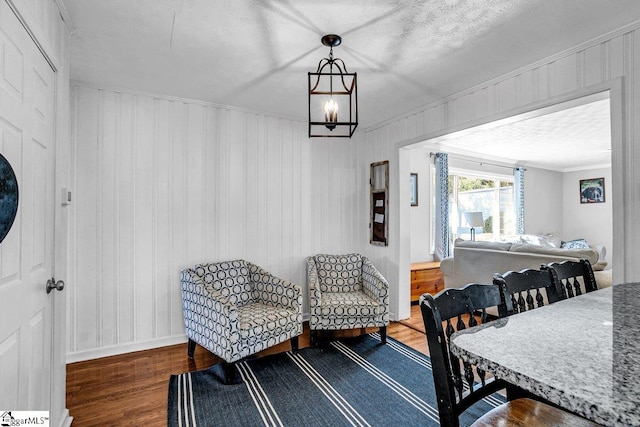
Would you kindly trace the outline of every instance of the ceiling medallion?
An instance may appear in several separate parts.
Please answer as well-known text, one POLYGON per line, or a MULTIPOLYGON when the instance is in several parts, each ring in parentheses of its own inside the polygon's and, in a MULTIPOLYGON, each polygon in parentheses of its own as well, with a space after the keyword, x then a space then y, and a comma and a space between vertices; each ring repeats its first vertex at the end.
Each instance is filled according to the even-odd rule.
POLYGON ((308 72, 309 113, 309 137, 346 137, 351 138, 358 124, 357 91, 357 73, 349 73, 342 59, 333 57, 333 47, 339 46, 342 41, 340 36, 333 34, 322 36, 322 44, 330 48, 329 57, 321 59, 315 72, 308 72))

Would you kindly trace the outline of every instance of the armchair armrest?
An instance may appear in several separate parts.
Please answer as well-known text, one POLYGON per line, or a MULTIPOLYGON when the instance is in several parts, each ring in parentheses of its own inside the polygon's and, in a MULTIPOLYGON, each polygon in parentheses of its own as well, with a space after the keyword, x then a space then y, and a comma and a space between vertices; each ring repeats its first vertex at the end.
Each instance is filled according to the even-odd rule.
POLYGON ((388 291, 389 285, 387 281, 368 258, 362 256, 362 279, 363 291, 370 297, 378 301, 382 304, 386 304, 385 302, 388 298, 388 291))
POLYGON ((194 335, 201 335, 205 332, 197 325, 206 325, 211 318, 227 320, 219 323, 223 325, 225 332, 221 334, 211 334, 208 338, 221 348, 227 348, 230 342, 235 342, 239 340, 239 324, 237 307, 219 292, 207 286, 201 278, 193 276, 188 269, 181 272, 182 301, 185 324, 188 337, 204 346, 194 335))
POLYGON ((307 269, 308 289, 310 301, 310 306, 311 308, 319 306, 321 303, 321 296, 320 285, 318 281, 318 274, 316 265, 314 257, 307 257, 307 269))
POLYGON ((286 308, 296 310, 301 316, 303 303, 302 290, 300 286, 291 282, 284 280, 273 275, 256 265, 247 262, 249 269, 250 279, 254 284, 256 293, 255 297, 261 302, 276 307, 286 308))

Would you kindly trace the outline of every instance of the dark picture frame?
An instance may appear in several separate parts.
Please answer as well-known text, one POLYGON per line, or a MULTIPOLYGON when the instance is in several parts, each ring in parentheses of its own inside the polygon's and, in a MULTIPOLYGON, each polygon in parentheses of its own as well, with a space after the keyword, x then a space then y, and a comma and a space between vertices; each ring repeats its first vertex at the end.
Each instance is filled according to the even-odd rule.
POLYGON ((605 203, 605 177, 600 178, 593 178, 581 180, 579 181, 580 185, 580 204, 605 203))
POLYGON ((416 173, 411 173, 410 176, 410 190, 411 206, 418 206, 418 174, 416 173))

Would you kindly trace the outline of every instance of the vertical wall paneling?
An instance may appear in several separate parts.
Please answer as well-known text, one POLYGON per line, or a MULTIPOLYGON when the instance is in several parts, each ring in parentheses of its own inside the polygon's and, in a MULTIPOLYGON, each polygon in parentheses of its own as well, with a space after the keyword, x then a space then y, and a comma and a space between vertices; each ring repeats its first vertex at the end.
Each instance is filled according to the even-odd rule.
POLYGON ((308 140, 304 123, 203 103, 141 93, 107 90, 84 84, 72 84, 72 130, 75 200, 73 210, 74 242, 71 249, 72 283, 68 294, 70 311, 67 361, 74 361, 184 341, 179 281, 180 270, 198 263, 243 258, 303 287, 307 310, 305 257, 318 252, 355 251, 359 208, 355 145, 352 141, 308 140))
POLYGON ((576 64, 577 86, 578 88, 582 88, 585 86, 586 78, 586 62, 585 56, 586 54, 584 50, 576 54, 576 64))
POLYGON ((624 37, 618 37, 611 40, 610 43, 610 56, 606 58, 611 61, 609 66, 610 74, 610 78, 622 76, 626 76, 624 68, 625 57, 624 50, 624 37))
POLYGON ((216 235, 213 239, 220 245, 218 249, 222 257, 227 259, 236 258, 231 254, 232 250, 230 247, 231 232, 234 228, 230 221, 231 217, 230 213, 237 200, 229 187, 234 187, 233 178, 229 161, 230 150, 229 149, 229 130, 227 125, 227 121, 231 113, 227 110, 214 110, 214 127, 219 143, 216 144, 217 152, 216 161, 213 163, 218 171, 212 178, 212 182, 217 186, 218 191, 212 195, 215 200, 215 211, 214 209, 215 223, 217 228, 216 235), (217 179, 218 176, 223 177, 228 177, 229 181, 222 179, 217 179))
POLYGON ((154 326, 154 336, 171 336, 171 286, 173 277, 169 267, 171 259, 169 254, 171 245, 172 228, 171 215, 171 185, 173 170, 172 166, 171 147, 172 121, 167 119, 170 115, 171 102, 161 99, 155 99, 154 117, 155 133, 154 139, 157 143, 153 153, 153 175, 157 183, 154 187, 154 201, 153 205, 155 221, 152 232, 155 240, 153 247, 153 277, 157 303, 155 311, 154 326))
MULTIPOLYGON (((243 131, 245 144, 245 152, 244 159, 246 167, 243 169, 245 186, 243 195, 245 207, 258 206, 259 192, 258 186, 259 178, 259 126, 258 117, 254 114, 247 114, 245 128, 243 131)), ((256 245, 259 228, 259 219, 258 210, 254 209, 246 209, 243 213, 246 233, 244 235, 244 242, 245 252, 248 259, 256 259, 261 249, 256 245)))
MULTIPOLYGON (((495 90, 496 100, 497 102, 496 107, 497 111, 507 111, 512 109, 516 107, 517 103, 517 89, 516 78, 504 81, 494 84, 495 90)), ((465 123, 462 121, 458 121, 455 123, 465 123)))
POLYGON ((518 83, 518 103, 522 105, 523 104, 528 104, 537 101, 536 90, 536 86, 537 84, 535 80, 537 77, 537 69, 533 69, 525 72, 519 76, 518 83))
POLYGON ((624 196, 635 202, 625 205, 625 236, 629 236, 625 248, 627 254, 624 266, 628 281, 640 281, 640 268, 637 264, 638 253, 631 250, 640 246, 640 227, 638 223, 640 219, 640 200, 638 196, 638 190, 640 179, 638 172, 640 161, 640 150, 638 146, 639 138, 635 135, 640 129, 637 104, 640 100, 640 87, 638 77, 640 70, 640 44, 638 40, 638 31, 625 33, 623 43, 625 55, 624 61, 625 79, 626 109, 628 141, 633 142, 626 145, 623 155, 623 168, 628 174, 628 178, 623 184, 624 196))
MULTIPOLYGON (((640 48, 635 40, 638 24, 607 36, 593 40, 575 48, 470 89, 435 102, 401 116, 365 130, 365 134, 360 142, 363 146, 360 150, 361 169, 365 168, 372 159, 371 153, 376 152, 383 145, 386 156, 397 161, 398 148, 413 143, 421 138, 426 139, 492 120, 513 111, 527 111, 527 107, 548 103, 563 96, 599 85, 617 87, 616 79, 623 77, 620 94, 616 93, 611 103, 623 101, 619 118, 613 124, 623 130, 621 135, 614 128, 612 139, 614 166, 613 185, 619 185, 612 194, 618 194, 618 201, 614 202, 614 281, 637 280, 640 276, 640 267, 632 261, 640 246, 640 203, 632 189, 637 188, 639 179, 636 165, 640 164, 640 153, 635 142, 640 119, 635 113, 636 105, 640 100, 640 91, 636 82, 640 68, 640 48), (421 133, 413 135, 397 127, 405 118, 419 113, 425 118, 421 133), (615 206, 624 206, 624 212, 615 213, 615 206), (385 133, 389 136, 381 143, 381 135, 385 133), (620 167, 615 166, 615 162, 620 162, 620 167)), ((389 265, 396 266, 397 272, 387 272, 391 281, 396 280, 404 273, 405 261, 398 256, 398 251, 390 250, 381 255, 389 265)), ((398 217, 393 215, 390 219, 390 243, 398 239, 398 217)), ((368 205, 360 202, 360 217, 366 216, 368 205)), ((398 292, 409 292, 408 284, 400 283, 398 292)), ((365 244, 361 244, 361 251, 373 252, 365 244)), ((392 307, 392 311, 402 312, 402 307, 392 307)), ((400 243, 409 245, 408 241, 400 243)))
POLYGON ((606 55, 608 43, 602 43, 602 44, 589 47, 584 52, 584 86, 588 86, 606 80, 605 75, 605 67, 602 66, 607 62, 604 56, 606 55))
POLYGON ((227 189, 228 193, 219 199, 224 207, 225 216, 219 224, 227 224, 225 232, 225 241, 229 250, 227 258, 240 258, 244 255, 245 239, 239 239, 232 235, 233 231, 242 228, 246 220, 246 208, 244 195, 246 187, 244 178, 245 138, 245 114, 233 110, 229 112, 228 126, 225 126, 226 144, 223 143, 227 150, 226 161, 228 169, 225 175, 228 179, 227 189))
POLYGON ((155 292, 153 280, 154 268, 153 256, 154 242, 153 228, 156 220, 153 209, 153 193, 156 182, 152 174, 154 169, 153 162, 156 140, 154 140, 154 111, 155 103, 153 98, 138 95, 135 100, 135 129, 133 145, 134 151, 134 244, 133 249, 134 253, 135 289, 134 297, 135 313, 135 339, 139 341, 146 341, 152 339, 154 324, 148 320, 155 318, 155 292))
POLYGON ((280 138, 279 119, 275 117, 268 117, 266 135, 267 135, 266 146, 266 190, 267 194, 279 194, 280 203, 272 203, 268 197, 263 208, 266 215, 266 241, 268 245, 267 252, 267 264, 272 265, 277 264, 282 257, 282 249, 283 243, 281 234, 283 230, 281 213, 282 209, 283 196, 281 192, 282 184, 281 180, 282 174, 282 169, 279 164, 280 154, 280 145, 282 141, 280 138))
MULTIPOLYGON (((115 98, 118 94, 101 92, 100 96, 101 114, 102 119, 99 123, 99 156, 105 160, 99 165, 100 186, 99 190, 100 200, 98 204, 97 214, 101 217, 99 230, 115 230, 117 226, 116 208, 117 184, 117 160, 116 144, 118 127, 118 110, 115 98)), ((102 249, 99 253, 99 271, 103 271, 97 282, 100 292, 100 305, 98 313, 100 320, 100 327, 103 332, 100 345, 114 345, 117 327, 115 322, 117 307, 114 303, 117 291, 115 274, 117 270, 104 266, 116 259, 116 233, 105 233, 101 231, 100 238, 102 249)))
MULTIPOLYGON (((135 172, 133 141, 134 117, 134 96, 125 94, 117 94, 118 126, 118 139, 113 142, 117 145, 118 159, 117 169, 118 173, 117 205, 118 219, 114 232, 117 236, 118 245, 116 253, 116 259, 113 267, 116 271, 117 301, 114 302, 118 309, 116 322, 118 329, 117 342, 133 340, 135 331, 134 324, 134 290, 132 284, 134 280, 134 260, 133 256, 134 238, 134 216, 133 203, 135 199, 134 186, 134 170, 135 172)), ((76 199, 81 199, 79 190, 77 192, 76 199)))
POLYGON ((83 198, 76 198, 75 206, 78 213, 75 218, 76 248, 77 252, 84 254, 82 263, 75 263, 75 274, 79 279, 73 289, 75 296, 75 300, 69 308, 77 312, 78 318, 73 317, 75 328, 75 339, 78 349, 98 347, 98 336, 95 332, 99 325, 97 317, 98 309, 98 288, 99 284, 98 275, 98 242, 97 235, 100 228, 96 221, 98 201, 98 158, 98 113, 100 93, 96 91, 79 90, 76 107, 78 116, 76 132, 80 133, 82 144, 75 143, 76 155, 76 167, 77 179, 75 185, 77 195, 84 194, 83 198))
MULTIPOLYGON (((171 178, 168 200, 170 215, 169 233, 167 238, 168 250, 167 285, 170 293, 171 303, 171 323, 170 336, 179 335, 182 331, 182 307, 180 295, 176 290, 179 277, 179 270, 187 266, 187 232, 186 211, 188 206, 185 192, 187 163, 185 137, 185 104, 181 102, 171 101, 169 114, 171 124, 170 139, 171 145, 170 150, 171 158, 168 166, 171 170, 167 172, 171 178)), ((214 151, 209 147, 209 154, 214 151)))
POLYGON ((566 93, 574 90, 578 88, 579 77, 578 74, 578 59, 581 53, 579 52, 572 55, 559 59, 554 62, 553 85, 554 95, 566 93))

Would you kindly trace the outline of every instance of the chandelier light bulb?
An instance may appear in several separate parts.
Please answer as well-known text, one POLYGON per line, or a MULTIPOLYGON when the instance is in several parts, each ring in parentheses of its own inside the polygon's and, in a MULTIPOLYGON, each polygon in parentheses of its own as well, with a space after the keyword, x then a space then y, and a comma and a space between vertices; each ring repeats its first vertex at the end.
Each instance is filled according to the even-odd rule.
POLYGON ((326 102, 324 106, 325 118, 325 122, 328 122, 325 126, 331 130, 335 128, 337 121, 337 115, 339 108, 337 102, 332 98, 326 102))

